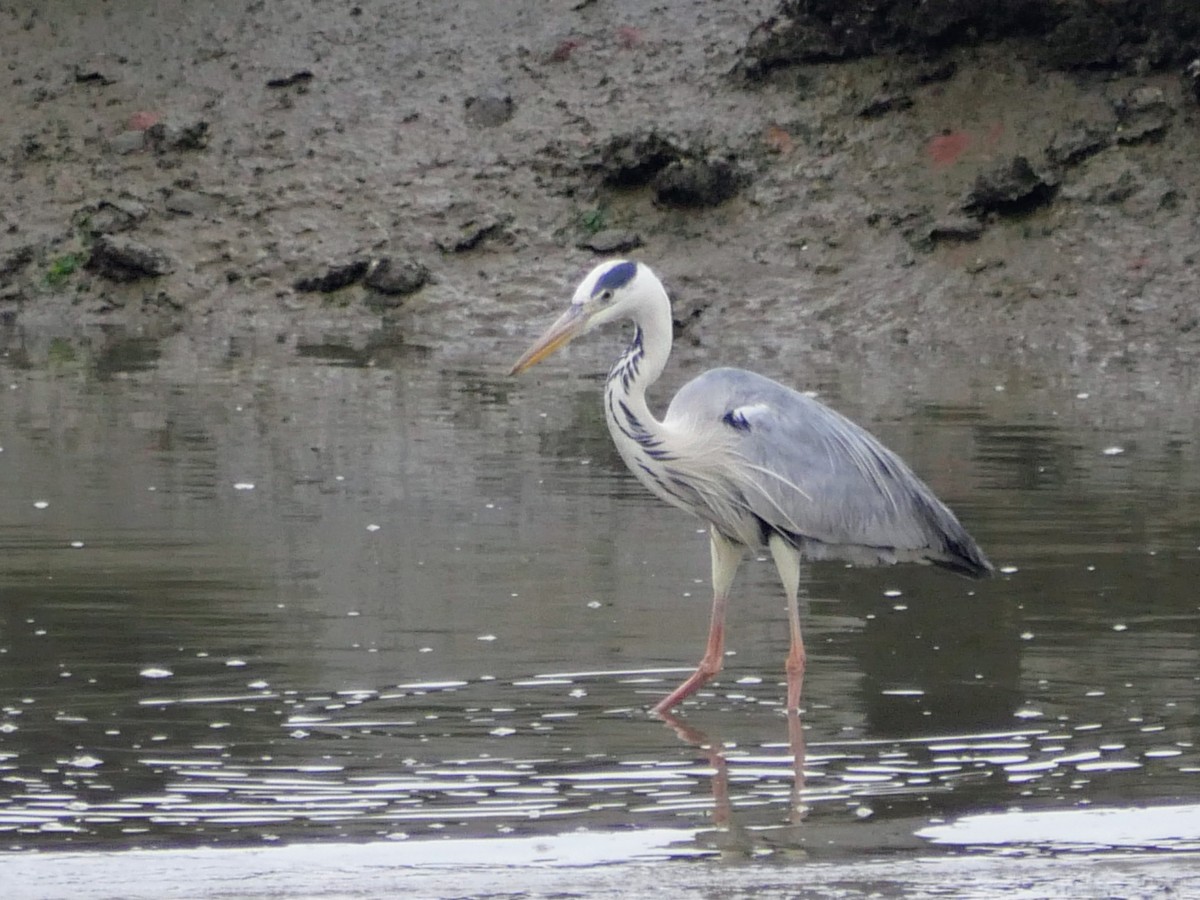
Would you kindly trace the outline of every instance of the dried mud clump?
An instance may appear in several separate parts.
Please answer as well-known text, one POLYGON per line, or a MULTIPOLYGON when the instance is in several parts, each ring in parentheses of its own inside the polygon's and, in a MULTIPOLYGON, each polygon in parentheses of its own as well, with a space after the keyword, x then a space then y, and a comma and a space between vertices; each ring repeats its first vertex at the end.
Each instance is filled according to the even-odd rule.
POLYGON ((306 292, 332 293, 362 280, 371 265, 367 259, 357 259, 349 262, 330 266, 321 273, 296 280, 293 285, 297 291, 306 292))
POLYGON ((365 286, 380 294, 390 297, 402 297, 416 292, 430 280, 430 271, 426 266, 415 260, 406 260, 384 257, 372 261, 364 277, 365 286))
POLYGON ((1058 178, 1050 173, 1037 171, 1025 156, 1017 156, 993 170, 980 174, 973 189, 969 193, 963 205, 963 211, 975 215, 984 215, 990 213, 1006 216, 1019 215, 1030 212, 1051 202, 1058 188, 1058 178))
POLYGON ((656 131, 641 131, 613 136, 593 158, 585 162, 585 169, 598 174, 601 182, 605 187, 632 188, 648 186, 653 190, 655 199, 661 205, 679 208, 701 208, 717 206, 736 195, 747 180, 730 158, 693 149, 683 143, 656 131))
POLYGON ((87 267, 103 277, 114 281, 125 282, 170 274, 175 268, 174 263, 166 253, 124 236, 103 235, 97 238, 92 247, 87 267))
POLYGON ((146 135, 154 149, 160 153, 202 150, 207 146, 210 135, 209 122, 202 120, 188 122, 168 121, 155 123, 146 130, 146 135))
POLYGON ((1114 104, 1118 124, 1117 141, 1125 145, 1160 140, 1168 128, 1174 112, 1161 89, 1151 86, 1144 86, 1135 89, 1114 104))
POLYGON ((656 199, 661 205, 683 208, 700 208, 716 206, 731 198, 738 192, 741 182, 738 172, 728 160, 718 158, 680 160, 670 164, 656 175, 652 183, 656 199))
POLYGON ((601 147, 596 157, 586 162, 586 168, 598 172, 603 183, 610 187, 640 187, 645 185, 667 166, 684 158, 686 152, 682 146, 672 139, 655 131, 639 131, 616 135, 601 147))

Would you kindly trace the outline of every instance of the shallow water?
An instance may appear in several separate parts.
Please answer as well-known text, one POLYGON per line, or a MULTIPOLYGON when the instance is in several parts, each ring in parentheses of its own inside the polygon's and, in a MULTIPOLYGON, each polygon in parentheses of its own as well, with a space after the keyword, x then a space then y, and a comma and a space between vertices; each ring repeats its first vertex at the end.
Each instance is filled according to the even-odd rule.
MULTIPOLYGON (((804 572, 809 671, 801 720, 783 715, 782 662, 788 646, 782 596, 768 562, 746 564, 735 586, 726 672, 670 723, 644 712, 697 661, 708 621, 707 542, 697 523, 649 498, 615 458, 600 413, 598 374, 610 348, 577 354, 519 382, 502 374, 519 341, 483 359, 442 358, 382 333, 363 341, 244 338, 209 346, 181 336, 155 341, 106 334, 56 339, 7 331, 0 344, 0 836, 7 851, 71 851, 405 841, 404 866, 458 852, 485 838, 509 866, 546 864, 547 844, 584 829, 601 843, 629 831, 646 843, 568 864, 713 855, 758 860, 868 860, 882 852, 937 853, 944 846, 1026 851, 1132 849, 1179 855, 1200 848, 1197 684, 1200 652, 1200 434, 1190 416, 1133 399, 1137 372, 1069 378, 945 368, 918 378, 889 363, 812 373, 805 386, 882 435, 955 509, 1004 573, 984 584, 923 568, 857 569, 822 563, 804 572), (1122 828, 1066 826, 978 828, 981 813, 1081 812, 1095 806, 1124 812, 1122 828), (1130 810, 1163 807, 1143 820, 1130 810)), ((681 369, 705 364, 685 350, 681 369)))

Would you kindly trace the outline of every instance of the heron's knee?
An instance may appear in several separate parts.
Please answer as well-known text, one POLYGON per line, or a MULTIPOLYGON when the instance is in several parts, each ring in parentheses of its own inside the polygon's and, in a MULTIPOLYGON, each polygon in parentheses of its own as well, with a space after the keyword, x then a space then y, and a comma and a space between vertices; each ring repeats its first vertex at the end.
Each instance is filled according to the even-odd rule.
POLYGON ((786 659, 785 668, 788 674, 795 675, 803 675, 806 665, 806 655, 803 646, 799 648, 793 648, 786 659))

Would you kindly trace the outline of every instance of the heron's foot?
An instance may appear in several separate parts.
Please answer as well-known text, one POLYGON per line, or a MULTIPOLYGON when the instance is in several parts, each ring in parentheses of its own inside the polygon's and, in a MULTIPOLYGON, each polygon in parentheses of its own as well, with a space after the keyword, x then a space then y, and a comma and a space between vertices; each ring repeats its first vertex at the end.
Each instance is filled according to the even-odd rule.
POLYGON ((652 708, 652 712, 659 714, 666 713, 696 692, 713 678, 722 669, 722 659, 719 655, 714 657, 706 654, 693 674, 652 708))

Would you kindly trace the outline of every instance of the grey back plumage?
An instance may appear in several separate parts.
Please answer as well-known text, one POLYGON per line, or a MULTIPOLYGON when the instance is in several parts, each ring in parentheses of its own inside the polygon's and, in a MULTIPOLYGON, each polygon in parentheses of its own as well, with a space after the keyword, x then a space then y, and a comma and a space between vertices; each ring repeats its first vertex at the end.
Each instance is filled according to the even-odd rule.
POLYGON ((979 578, 993 571, 984 554, 952 513, 898 456, 865 430, 818 401, 770 379, 745 370, 722 368, 706 372, 686 384, 673 399, 664 419, 664 428, 707 433, 730 459, 713 475, 726 483, 722 489, 733 501, 723 500, 720 509, 712 509, 702 494, 689 497, 685 504, 733 538, 747 544, 757 531, 759 544, 765 544, 772 533, 778 533, 809 558, 839 558, 861 563, 929 562, 979 578))

